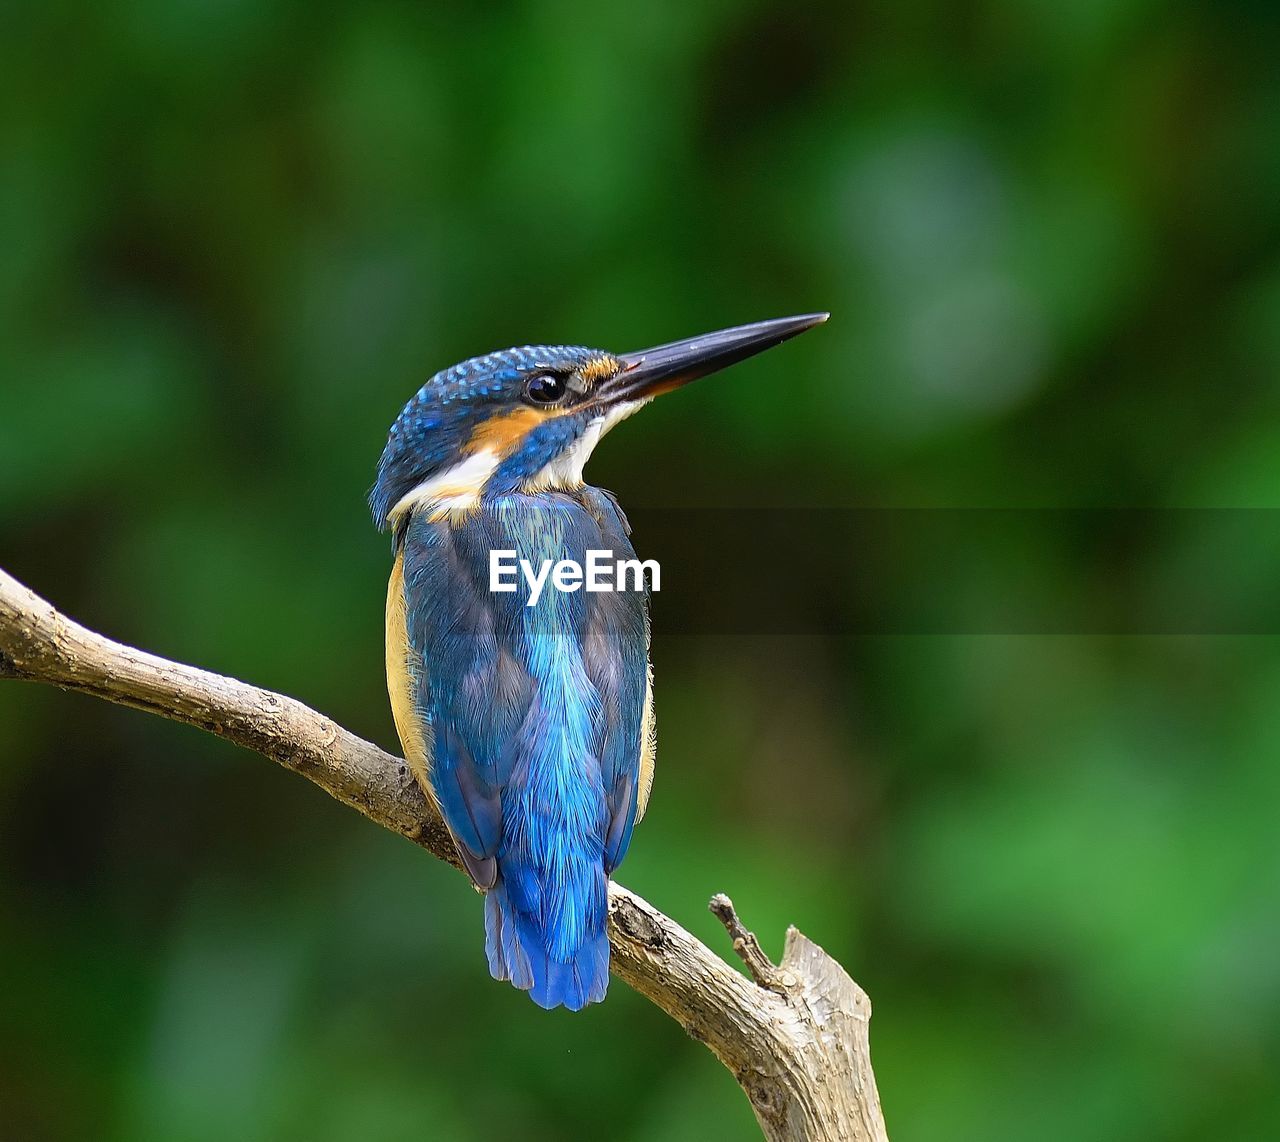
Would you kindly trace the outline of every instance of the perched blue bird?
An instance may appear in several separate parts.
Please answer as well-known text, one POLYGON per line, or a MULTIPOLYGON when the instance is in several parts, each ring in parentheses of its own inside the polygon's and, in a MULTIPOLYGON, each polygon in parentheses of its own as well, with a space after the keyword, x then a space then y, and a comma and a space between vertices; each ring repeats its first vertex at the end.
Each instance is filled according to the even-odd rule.
POLYGON ((626 520, 612 494, 583 483, 583 467, 602 436, 657 395, 767 349, 825 320, 817 314, 762 322, 621 356, 577 346, 526 346, 471 359, 434 375, 410 400, 391 427, 369 503, 378 526, 393 533, 395 558, 386 602, 388 691, 405 756, 425 793, 437 803, 471 879, 485 894, 486 948, 491 975, 528 991, 538 1005, 576 1010, 604 998, 608 980, 607 879, 626 855, 634 824, 644 814, 653 776, 654 740, 647 591, 592 592, 547 586, 535 600, 523 575, 512 590, 492 590, 492 552, 511 552, 534 568, 567 559, 584 566, 591 550, 635 560, 626 520))

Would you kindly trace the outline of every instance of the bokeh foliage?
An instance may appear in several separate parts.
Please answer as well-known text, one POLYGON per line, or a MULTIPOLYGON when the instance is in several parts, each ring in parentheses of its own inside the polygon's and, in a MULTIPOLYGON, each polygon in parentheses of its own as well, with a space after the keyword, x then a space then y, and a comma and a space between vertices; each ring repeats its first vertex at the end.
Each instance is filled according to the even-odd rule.
MULTIPOLYGON (((394 739, 381 679, 382 590, 389 557, 362 504, 388 423, 426 374, 469 354, 531 339, 634 347, 754 318, 828 307, 829 326, 724 378, 662 402, 609 438, 591 472, 628 502, 958 507, 1274 507, 1280 491, 1280 8, 1252 1, 775 5, 749 0, 451 6, 194 0, 95 5, 51 2, 0 12, 0 562, 80 619, 123 639, 295 694, 388 746, 394 739)), ((894 1137, 1000 1140, 1260 1138, 1280 1135, 1280 701, 1280 644, 1272 637, 963 634, 772 638, 664 636, 658 600, 658 786, 622 878, 723 950, 704 901, 725 888, 774 953, 789 921, 829 948, 873 994, 876 1068, 894 1137)), ((0 685, 0 1133, 30 1139, 750 1138, 748 1107, 708 1053, 618 984, 602 1008, 551 1016, 485 977, 479 903, 458 876, 257 758, 158 720, 30 686, 0 685)), ((1154 581, 1194 578, 1211 543, 1189 512, 1184 535, 1139 553, 1154 581)), ((1091 573, 1045 513, 1033 565, 1048 594, 1091 573)), ((847 592, 884 570, 873 558, 779 590, 847 592)), ((1242 614, 1266 603, 1277 582, 1272 563, 1233 578, 1242 614)), ((927 591, 956 589, 946 551, 919 568, 927 591)), ((959 570, 999 581, 998 564, 959 570)))

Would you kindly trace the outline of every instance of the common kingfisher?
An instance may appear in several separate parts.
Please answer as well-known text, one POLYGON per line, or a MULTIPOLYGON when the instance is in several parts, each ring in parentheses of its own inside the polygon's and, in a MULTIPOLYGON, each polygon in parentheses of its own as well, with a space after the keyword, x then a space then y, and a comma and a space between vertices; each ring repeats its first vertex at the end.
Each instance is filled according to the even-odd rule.
POLYGON ((635 560, 626 519, 612 493, 584 484, 583 467, 604 433, 659 395, 769 348, 822 322, 826 313, 764 321, 624 355, 578 346, 524 346, 470 359, 432 376, 407 403, 390 429, 369 501, 377 525, 393 535, 394 562, 386 602, 386 669, 393 716, 406 758, 420 786, 441 811, 467 873, 485 897, 486 949, 491 975, 527 991, 539 1006, 577 1009, 604 998, 608 981, 607 880, 626 855, 634 824, 644 815, 653 778, 655 747, 647 588, 614 593, 545 589, 532 607, 527 583, 499 592, 491 589, 491 551, 514 552, 535 567, 568 558, 582 566, 593 551, 635 560))

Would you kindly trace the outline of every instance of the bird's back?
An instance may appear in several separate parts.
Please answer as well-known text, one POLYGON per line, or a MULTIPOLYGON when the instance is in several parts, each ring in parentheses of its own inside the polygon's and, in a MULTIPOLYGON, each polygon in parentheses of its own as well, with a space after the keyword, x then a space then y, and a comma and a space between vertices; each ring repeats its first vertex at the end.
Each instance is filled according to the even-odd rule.
POLYGON ((563 591, 548 581, 533 606, 525 577, 517 572, 513 592, 491 590, 491 552, 509 552, 535 569, 566 558, 586 566, 589 551, 610 551, 618 559, 634 559, 624 520, 611 498, 593 488, 571 492, 497 495, 454 517, 414 515, 403 532, 397 565, 403 581, 403 650, 389 652, 389 667, 410 708, 396 717, 408 755, 419 754, 418 772, 435 796, 473 879, 486 893, 486 944, 492 975, 526 989, 541 1005, 575 1008, 602 998, 608 982, 607 877, 626 854, 641 795, 648 681, 647 596, 641 592, 563 591))

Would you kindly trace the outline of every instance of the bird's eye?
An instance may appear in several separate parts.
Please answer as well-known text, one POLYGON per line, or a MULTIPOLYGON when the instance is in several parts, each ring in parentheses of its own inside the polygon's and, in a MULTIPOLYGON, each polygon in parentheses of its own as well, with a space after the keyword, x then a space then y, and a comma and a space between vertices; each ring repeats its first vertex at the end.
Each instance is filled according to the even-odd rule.
POLYGON ((564 377, 554 374, 538 374, 527 381, 525 390, 528 398, 535 403, 544 404, 552 403, 560 399, 566 391, 566 382, 564 377))

